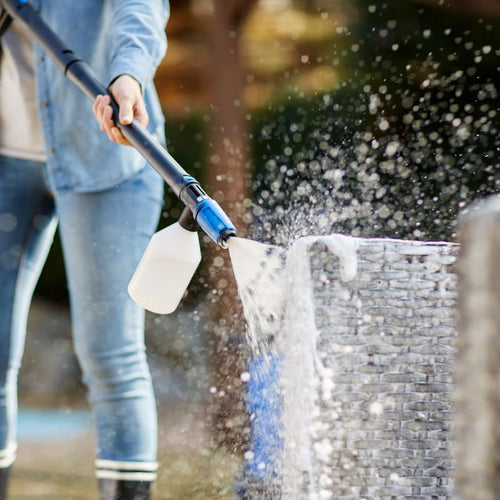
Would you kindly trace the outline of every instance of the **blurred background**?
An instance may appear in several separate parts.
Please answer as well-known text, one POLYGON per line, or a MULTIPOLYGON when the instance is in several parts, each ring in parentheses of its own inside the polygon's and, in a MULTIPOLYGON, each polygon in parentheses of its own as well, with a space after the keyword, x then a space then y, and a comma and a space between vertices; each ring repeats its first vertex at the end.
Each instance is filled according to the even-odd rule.
MULTIPOLYGON (((499 142, 500 2, 494 0, 171 0, 171 17, 167 29, 169 50, 155 80, 166 117, 166 134, 169 151, 187 171, 195 176, 235 222, 240 234, 268 243, 286 246, 303 235, 341 233, 355 236, 454 241, 457 215, 473 201, 499 191, 499 142)), ((204 259, 178 311, 168 316, 147 315, 147 340, 160 411, 165 425, 163 442, 171 447, 164 457, 163 479, 169 486, 157 491, 160 498, 230 498, 230 488, 249 438, 244 399, 245 384, 241 377, 251 354, 246 347, 243 321, 228 255, 201 236, 204 259), (205 464, 204 491, 197 491, 190 467, 195 463, 198 470, 205 464), (179 448, 190 451, 184 469, 177 469, 179 448), (220 462, 213 459, 213 449, 220 453, 220 462), (172 483, 179 484, 180 491, 172 493, 172 483)), ((20 429, 28 435, 43 419, 28 419, 30 412, 41 409, 85 420, 86 402, 71 344, 66 283, 60 247, 56 240, 38 286, 30 320, 29 333, 20 382, 20 403, 26 417, 20 429)), ((183 207, 167 190, 161 227, 176 221, 183 207)), ((27 453, 25 471, 33 468, 27 453)))

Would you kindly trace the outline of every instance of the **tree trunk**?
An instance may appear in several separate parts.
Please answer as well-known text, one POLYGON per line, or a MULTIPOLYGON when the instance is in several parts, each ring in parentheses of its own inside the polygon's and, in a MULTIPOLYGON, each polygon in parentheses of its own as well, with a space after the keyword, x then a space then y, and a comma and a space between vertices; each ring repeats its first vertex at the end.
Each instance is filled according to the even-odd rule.
MULTIPOLYGON (((240 7, 244 2, 221 0, 214 0, 215 11, 210 31, 212 55, 210 90, 211 120, 208 166, 213 197, 219 201, 237 226, 239 233, 244 233, 246 225, 243 220, 245 209, 243 204, 249 195, 248 177, 249 145, 243 100, 244 86, 244 76, 239 53, 240 30, 244 15, 240 7)), ((256 2, 252 0, 244 3, 248 6, 256 2)))
MULTIPOLYGON (((214 0, 214 11, 209 33, 212 52, 212 61, 210 71, 210 96, 211 116, 207 165, 208 179, 207 186, 212 197, 218 201, 236 226, 240 237, 247 233, 248 220, 246 216, 247 207, 246 202, 250 196, 249 169, 249 144, 243 99, 244 87, 244 74, 240 59, 239 49, 241 25, 256 0, 214 0)), ((216 437, 218 443, 227 445, 234 449, 241 449, 247 434, 242 381, 240 375, 246 370, 246 357, 244 345, 244 320, 228 252, 211 245, 208 255, 209 269, 209 281, 215 293, 211 297, 213 301, 212 313, 213 355, 216 390, 213 409, 216 437)))

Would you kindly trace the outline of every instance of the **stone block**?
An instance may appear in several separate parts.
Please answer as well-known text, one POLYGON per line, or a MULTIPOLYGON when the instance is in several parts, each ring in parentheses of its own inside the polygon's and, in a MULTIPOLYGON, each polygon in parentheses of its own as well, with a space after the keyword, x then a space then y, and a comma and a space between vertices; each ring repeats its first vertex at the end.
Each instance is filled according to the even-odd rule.
MULTIPOLYGON (((332 483, 332 498, 451 498, 454 467, 451 438, 454 360, 456 349, 456 265, 458 246, 450 243, 428 243, 392 240, 351 239, 355 255, 334 251, 337 235, 321 238, 325 244, 310 246, 300 257, 308 259, 309 277, 297 276, 297 286, 309 286, 312 299, 306 324, 316 326, 316 332, 306 340, 296 325, 284 323, 286 348, 301 353, 301 365, 310 367, 307 372, 312 382, 303 386, 317 388, 303 395, 302 422, 309 422, 299 430, 292 426, 298 409, 285 401, 283 480, 297 483, 296 477, 309 477, 308 492, 318 492, 317 478, 322 478, 322 484, 332 483), (356 259, 356 272, 346 280, 342 270, 356 259), (331 381, 329 392, 322 390, 324 377, 331 381), (289 327, 297 334, 292 338, 286 337, 289 327), (293 454, 286 443, 289 439, 294 442, 293 454), (330 444, 329 453, 325 453, 325 442, 330 444)), ((297 363, 285 364, 283 378, 284 386, 300 377, 297 363)), ((292 293, 297 264, 290 260, 288 292, 292 293)), ((285 491, 289 498, 295 498, 292 491, 285 491)))

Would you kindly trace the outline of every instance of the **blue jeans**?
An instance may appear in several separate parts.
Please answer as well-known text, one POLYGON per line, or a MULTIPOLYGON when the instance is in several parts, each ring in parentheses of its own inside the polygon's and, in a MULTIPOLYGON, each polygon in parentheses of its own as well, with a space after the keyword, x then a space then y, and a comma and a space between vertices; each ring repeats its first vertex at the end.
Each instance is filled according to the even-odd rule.
POLYGON ((153 480, 156 467, 157 427, 155 401, 144 347, 144 311, 128 297, 127 285, 146 246, 157 225, 162 203, 163 181, 150 166, 113 189, 92 193, 59 195, 50 192, 46 181, 45 164, 0 156, 0 467, 10 465, 15 458, 17 405, 17 379, 24 346, 27 318, 34 289, 46 259, 58 224, 69 287, 74 346, 83 374, 97 426, 97 472, 99 477, 138 478, 153 480))

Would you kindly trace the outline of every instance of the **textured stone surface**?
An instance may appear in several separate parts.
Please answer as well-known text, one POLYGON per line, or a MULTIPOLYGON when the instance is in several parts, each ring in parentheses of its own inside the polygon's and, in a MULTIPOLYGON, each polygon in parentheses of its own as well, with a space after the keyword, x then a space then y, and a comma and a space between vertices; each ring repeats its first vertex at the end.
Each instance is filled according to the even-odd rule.
MULTIPOLYGON (((456 261, 458 246, 445 243, 426 243, 391 240, 359 240, 357 244, 357 271, 353 280, 343 281, 339 273, 339 258, 321 241, 309 247, 310 271, 316 331, 314 358, 313 403, 309 429, 311 468, 297 491, 287 493, 306 498, 451 498, 454 467, 451 438, 453 377, 456 343, 456 261)), ((290 470, 285 456, 284 475, 297 475, 297 471, 290 470)))
POLYGON ((500 246, 500 200, 497 195, 481 201, 464 213, 460 221, 460 237, 461 251, 459 267, 459 309, 455 406, 456 464, 454 496, 457 500, 493 500, 500 497, 500 461, 499 444, 500 400, 499 380, 500 360, 500 268, 499 264, 500 246))

